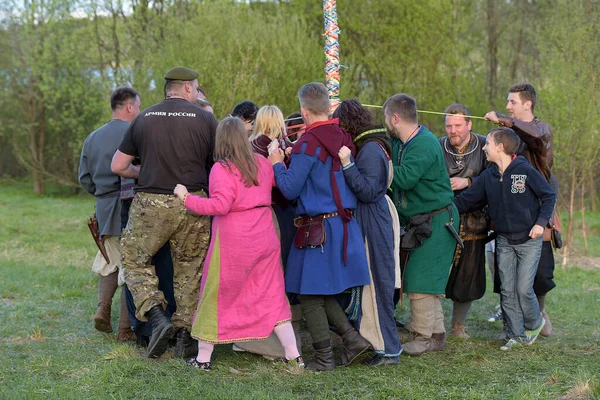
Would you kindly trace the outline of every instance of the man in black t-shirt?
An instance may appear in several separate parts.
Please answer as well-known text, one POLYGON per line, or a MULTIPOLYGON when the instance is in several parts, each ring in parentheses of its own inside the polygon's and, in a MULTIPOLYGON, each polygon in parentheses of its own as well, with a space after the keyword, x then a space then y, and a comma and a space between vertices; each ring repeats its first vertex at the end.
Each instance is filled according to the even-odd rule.
POLYGON ((124 177, 138 179, 135 197, 131 206, 129 222, 122 235, 122 255, 125 280, 135 300, 137 318, 143 321, 151 320, 152 324, 152 335, 148 348, 148 357, 157 358, 167 350, 169 340, 177 330, 176 356, 184 358, 195 356, 198 344, 190 335, 192 320, 197 304, 203 263, 209 243, 209 217, 190 214, 172 190, 180 182, 197 194, 206 197, 208 188, 208 174, 212 165, 217 121, 213 115, 195 105, 198 89, 198 73, 188 68, 178 67, 167 72, 165 88, 167 99, 145 110, 133 121, 113 159, 111 167, 113 172, 124 177), (158 288, 158 279, 153 267, 147 262, 169 240, 174 268, 173 286, 178 307, 169 322, 163 311, 167 304, 163 294, 158 288), (130 163, 136 156, 141 160, 141 166, 135 166, 130 163))

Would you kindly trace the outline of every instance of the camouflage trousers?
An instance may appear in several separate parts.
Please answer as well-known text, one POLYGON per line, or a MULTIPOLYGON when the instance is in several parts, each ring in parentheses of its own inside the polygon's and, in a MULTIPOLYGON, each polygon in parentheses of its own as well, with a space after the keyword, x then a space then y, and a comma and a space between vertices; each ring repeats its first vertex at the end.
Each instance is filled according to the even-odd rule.
MULTIPOLYGON (((122 235, 122 261, 125 280, 133 296, 136 307, 136 317, 142 321, 147 321, 146 313, 155 306, 166 308, 167 303, 163 294, 158 288, 158 279, 153 266, 149 264, 150 258, 169 240, 174 270, 173 286, 177 309, 170 319, 176 328, 182 327, 191 330, 192 320, 198 301, 200 284, 203 266, 210 239, 210 220, 208 216, 197 216, 186 209, 180 199, 174 195, 143 193, 137 193, 131 205, 128 223, 122 235)), ((204 190, 194 194, 206 197, 204 190)))

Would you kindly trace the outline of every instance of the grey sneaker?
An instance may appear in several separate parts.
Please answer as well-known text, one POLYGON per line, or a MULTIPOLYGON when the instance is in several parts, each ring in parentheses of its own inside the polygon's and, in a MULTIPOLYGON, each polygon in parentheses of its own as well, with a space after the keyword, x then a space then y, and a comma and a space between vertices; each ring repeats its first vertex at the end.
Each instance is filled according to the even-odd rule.
POLYGON ((545 319, 542 318, 542 322, 540 326, 537 329, 533 330, 527 330, 525 331, 526 337, 526 344, 531 345, 533 344, 539 335, 545 325, 545 319))
POLYGON ((489 321, 487 322, 493 322, 502 321, 503 319, 503 315, 502 310, 500 307, 495 314, 487 320, 489 321))
POLYGON ((511 339, 508 340, 506 344, 500 347, 500 350, 506 351, 510 350, 515 347, 521 346, 522 342, 516 340, 511 338, 511 339))

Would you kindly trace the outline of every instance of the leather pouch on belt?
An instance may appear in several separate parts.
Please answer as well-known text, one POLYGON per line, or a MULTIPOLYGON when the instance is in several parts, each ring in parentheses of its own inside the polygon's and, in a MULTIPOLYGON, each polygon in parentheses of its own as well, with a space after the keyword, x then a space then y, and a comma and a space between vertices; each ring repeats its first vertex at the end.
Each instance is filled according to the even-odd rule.
POLYGON ((310 220, 303 218, 299 218, 294 221, 297 229, 294 239, 294 244, 296 248, 303 249, 309 247, 319 247, 324 245, 326 238, 326 234, 324 226, 324 219, 321 218, 317 220, 310 220))

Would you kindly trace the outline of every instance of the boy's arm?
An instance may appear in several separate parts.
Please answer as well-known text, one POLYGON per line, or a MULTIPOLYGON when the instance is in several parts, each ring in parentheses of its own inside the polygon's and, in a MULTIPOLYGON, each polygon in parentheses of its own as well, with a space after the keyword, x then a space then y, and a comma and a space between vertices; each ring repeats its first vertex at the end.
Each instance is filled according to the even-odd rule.
POLYGON ((535 224, 545 228, 553 213, 556 202, 556 194, 546 180, 535 168, 531 167, 528 173, 528 183, 531 189, 541 202, 541 206, 538 217, 535 224))
POLYGON ((473 180, 471 186, 457 196, 454 197, 454 202, 458 210, 461 214, 482 209, 487 203, 487 197, 485 189, 485 179, 483 175, 488 171, 486 169, 478 178, 473 180))

